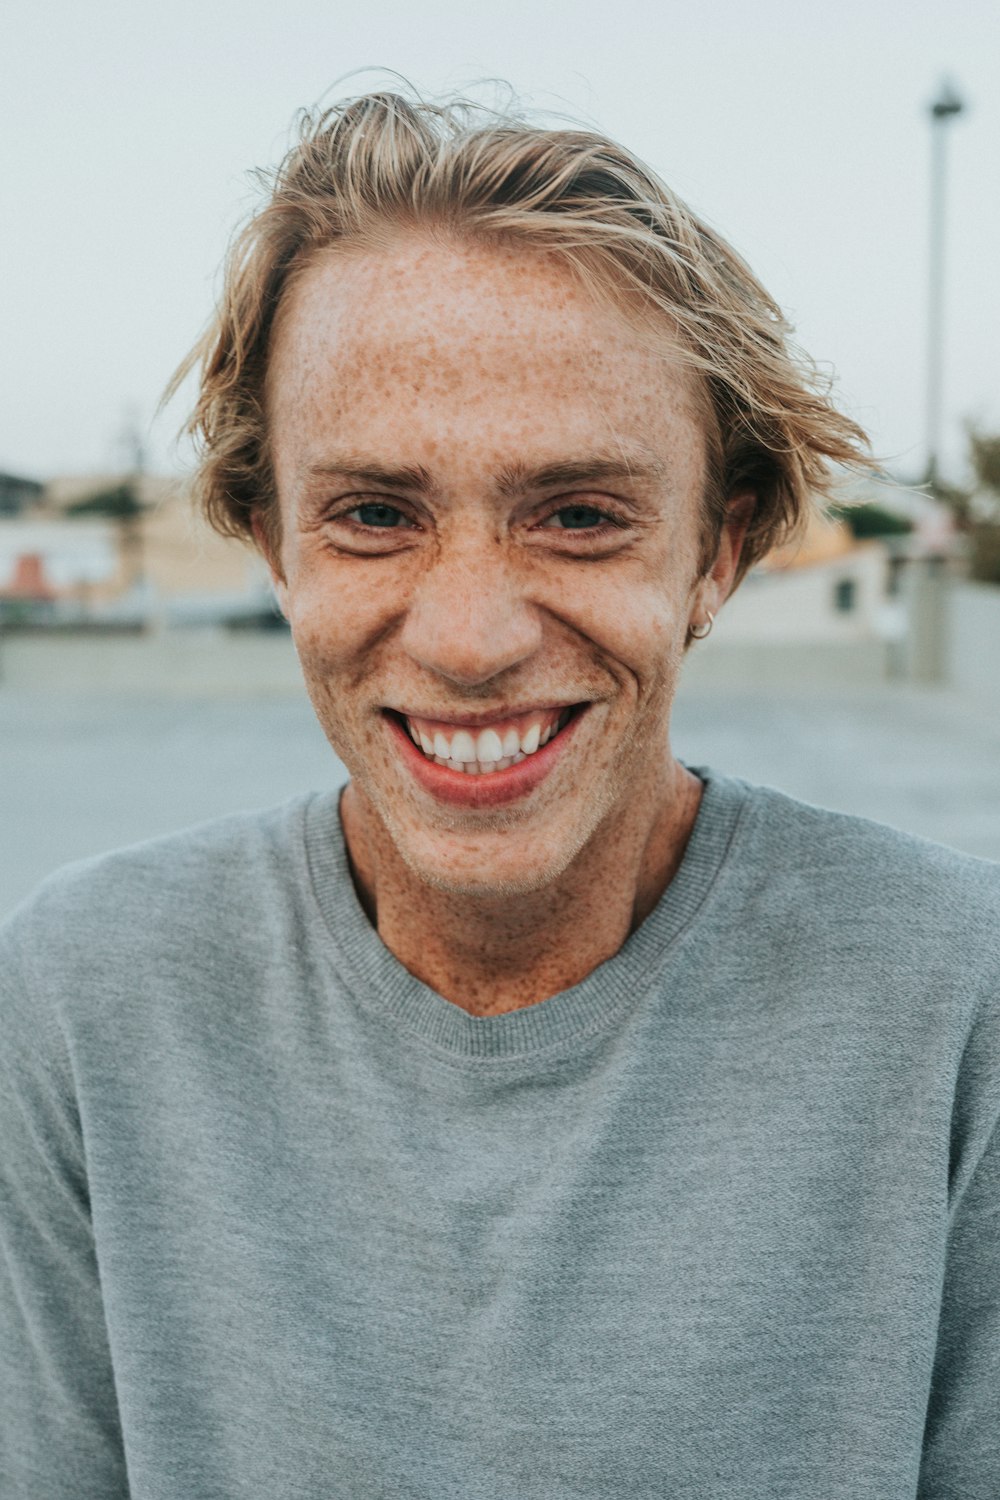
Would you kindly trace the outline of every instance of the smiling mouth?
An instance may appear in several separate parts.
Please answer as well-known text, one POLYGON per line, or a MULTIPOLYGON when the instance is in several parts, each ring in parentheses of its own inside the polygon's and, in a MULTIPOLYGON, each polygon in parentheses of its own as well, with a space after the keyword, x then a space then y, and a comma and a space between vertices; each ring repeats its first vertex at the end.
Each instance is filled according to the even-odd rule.
POLYGON ((568 707, 531 710, 524 714, 499 719, 488 724, 471 728, 387 710, 388 714, 401 726, 421 754, 433 764, 471 776, 486 776, 504 771, 530 758, 557 736, 586 705, 582 703, 568 707))

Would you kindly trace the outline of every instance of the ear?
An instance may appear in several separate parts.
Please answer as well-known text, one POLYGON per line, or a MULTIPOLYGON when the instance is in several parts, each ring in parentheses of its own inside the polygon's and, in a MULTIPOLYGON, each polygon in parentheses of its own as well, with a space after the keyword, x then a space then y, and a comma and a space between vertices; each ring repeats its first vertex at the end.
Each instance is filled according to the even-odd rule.
POLYGON ((283 615, 288 619, 288 606, 287 583, 281 567, 280 556, 276 548, 274 540, 259 511, 253 511, 251 518, 251 525, 254 541, 267 565, 278 604, 283 615))
POLYGON ((700 609, 717 614, 732 590, 746 534, 754 514, 757 498, 755 491, 742 491, 730 497, 727 506, 727 516, 722 528, 718 550, 714 561, 704 576, 700 593, 700 609))

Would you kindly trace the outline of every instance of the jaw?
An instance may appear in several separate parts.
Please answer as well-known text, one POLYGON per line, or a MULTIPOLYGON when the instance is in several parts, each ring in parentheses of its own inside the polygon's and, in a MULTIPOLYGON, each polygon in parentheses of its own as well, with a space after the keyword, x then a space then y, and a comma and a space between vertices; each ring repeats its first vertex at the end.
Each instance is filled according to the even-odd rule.
MULTIPOLYGON (((628 848, 644 844, 643 827, 657 817, 667 789, 663 774, 672 761, 665 732, 662 738, 663 754, 650 759, 634 742, 607 746, 607 716, 596 703, 580 716, 578 728, 561 750, 556 739, 549 751, 557 762, 532 793, 504 802, 470 802, 468 797, 485 794, 493 775, 472 776, 431 765, 430 774, 458 783, 465 797, 459 805, 430 794, 401 766, 390 784, 361 775, 352 782, 362 836, 370 845, 380 880, 394 868, 400 881, 468 899, 503 900, 540 893, 559 884, 573 866, 587 866, 596 882, 605 880, 609 857, 615 861, 615 880, 627 880, 628 848)), ((401 755, 422 755, 408 742, 401 755)), ((406 730, 396 727, 395 734, 406 739, 406 730)))
MULTIPOLYGON (((555 819, 508 811, 479 816, 474 828, 465 817, 441 818, 431 827, 425 819, 408 816, 409 809, 390 808, 384 811, 359 793, 359 799, 367 805, 366 826, 372 835, 380 885, 392 869, 407 887, 423 888, 466 899, 493 902, 542 893, 559 883, 594 832, 570 816, 555 819)), ((610 809, 594 808, 600 822, 610 809)))

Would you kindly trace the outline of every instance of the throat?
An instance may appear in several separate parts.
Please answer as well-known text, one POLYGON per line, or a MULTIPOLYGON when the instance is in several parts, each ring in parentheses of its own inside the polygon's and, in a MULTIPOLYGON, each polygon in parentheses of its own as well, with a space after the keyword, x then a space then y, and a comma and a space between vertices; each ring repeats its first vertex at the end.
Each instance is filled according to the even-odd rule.
POLYGON ((431 885, 417 877, 401 858, 389 831, 351 783, 342 795, 341 817, 359 901, 384 944, 411 974, 447 1000, 474 1016, 494 1016, 531 1006, 573 987, 618 952, 632 931, 649 915, 678 869, 697 816, 703 783, 674 761, 677 774, 662 813, 651 830, 639 806, 631 810, 631 822, 611 829, 599 848, 586 849, 561 878, 542 889, 511 895, 455 893, 431 885), (609 859, 614 863, 614 880, 608 881, 609 859))
POLYGON ((573 987, 619 950, 629 934, 629 911, 624 907, 614 916, 605 901, 589 903, 586 911, 577 904, 569 921, 565 904, 554 891, 541 903, 538 896, 513 898, 500 903, 434 893, 424 917, 422 940, 415 941, 411 910, 404 921, 397 920, 400 907, 380 905, 379 935, 411 973, 440 995, 475 1017, 493 1016, 532 1006, 573 987))

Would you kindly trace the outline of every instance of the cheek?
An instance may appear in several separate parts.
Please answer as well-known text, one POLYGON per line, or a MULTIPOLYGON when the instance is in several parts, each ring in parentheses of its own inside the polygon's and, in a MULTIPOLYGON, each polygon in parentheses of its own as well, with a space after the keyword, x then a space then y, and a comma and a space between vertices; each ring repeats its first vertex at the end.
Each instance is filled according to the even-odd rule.
POLYGON ((371 580, 360 578, 360 568, 333 569, 304 566, 295 570, 288 582, 286 613, 297 649, 304 663, 323 664, 329 669, 346 668, 379 638, 391 613, 390 602, 394 591, 382 583, 372 588, 371 580))
POLYGON ((619 663, 643 683, 662 674, 678 657, 686 634, 688 602, 681 585, 672 586, 657 575, 636 567, 614 577, 584 577, 568 598, 564 618, 592 640, 608 658, 619 663))

